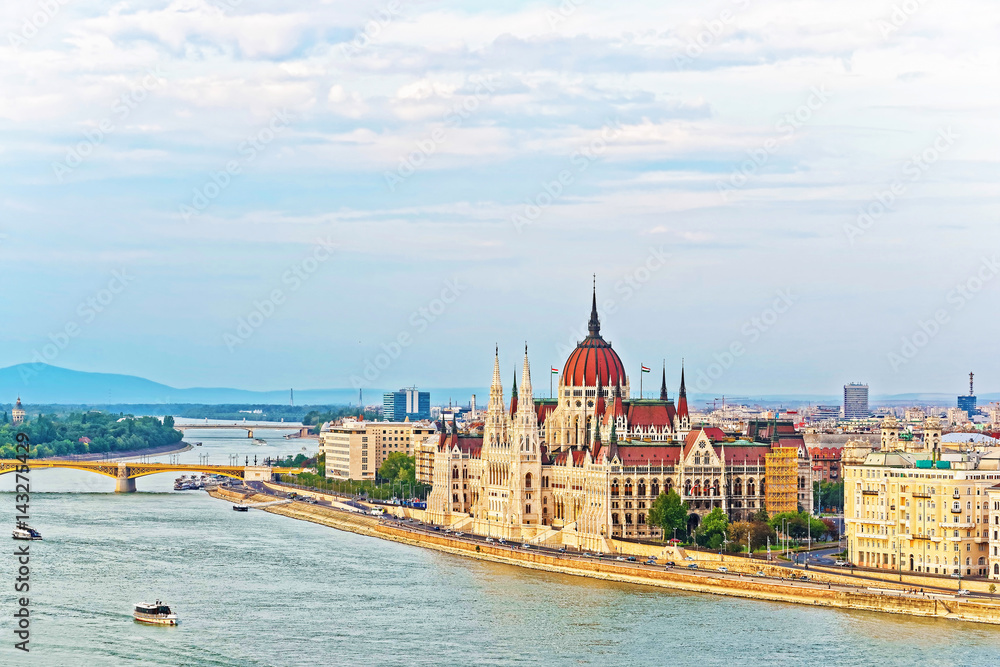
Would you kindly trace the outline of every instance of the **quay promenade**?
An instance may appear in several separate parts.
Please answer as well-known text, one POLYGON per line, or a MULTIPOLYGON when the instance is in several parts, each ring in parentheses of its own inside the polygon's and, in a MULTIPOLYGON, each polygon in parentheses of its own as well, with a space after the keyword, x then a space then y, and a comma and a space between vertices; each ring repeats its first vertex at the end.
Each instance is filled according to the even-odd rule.
MULTIPOLYGON (((856 578, 816 572, 808 582, 788 578, 792 571, 778 566, 753 562, 754 573, 732 571, 722 572, 712 567, 719 564, 703 559, 696 561, 677 561, 675 566, 650 565, 537 548, 524 549, 519 545, 502 545, 472 536, 445 534, 425 525, 392 517, 375 517, 354 511, 334 500, 331 505, 315 505, 302 502, 266 507, 266 511, 347 531, 473 558, 533 569, 640 585, 771 601, 919 616, 947 618, 981 623, 1000 624, 1000 603, 993 597, 971 598, 944 591, 915 592, 890 582, 860 581, 856 578)), ((274 497, 266 494, 246 494, 220 489, 211 493, 214 497, 237 503, 270 501, 274 497)))

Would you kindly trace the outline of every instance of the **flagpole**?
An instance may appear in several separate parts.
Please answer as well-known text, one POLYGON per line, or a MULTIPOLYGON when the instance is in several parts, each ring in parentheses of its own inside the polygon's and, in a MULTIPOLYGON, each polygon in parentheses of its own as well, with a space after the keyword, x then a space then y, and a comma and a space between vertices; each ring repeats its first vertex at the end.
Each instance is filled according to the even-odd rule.
POLYGON ((642 399, 643 395, 642 387, 643 383, 643 367, 641 363, 640 370, 640 400, 642 399))

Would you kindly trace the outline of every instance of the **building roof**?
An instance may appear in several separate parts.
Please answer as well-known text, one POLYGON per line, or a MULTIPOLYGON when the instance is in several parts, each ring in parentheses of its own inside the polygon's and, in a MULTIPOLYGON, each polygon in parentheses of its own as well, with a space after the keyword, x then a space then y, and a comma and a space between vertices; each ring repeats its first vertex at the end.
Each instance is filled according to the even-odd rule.
POLYGON ((622 444, 618 443, 617 452, 623 466, 652 466, 667 465, 676 465, 681 455, 681 446, 674 445, 622 444))
POLYGON ((659 401, 630 401, 627 406, 626 413, 630 427, 655 427, 659 428, 672 427, 676 412, 673 404, 659 401))
POLYGON ((599 376, 603 386, 626 385, 627 379, 624 367, 618 355, 600 335, 600 323, 597 313, 595 288, 588 336, 578 344, 565 363, 559 386, 597 386, 599 376))

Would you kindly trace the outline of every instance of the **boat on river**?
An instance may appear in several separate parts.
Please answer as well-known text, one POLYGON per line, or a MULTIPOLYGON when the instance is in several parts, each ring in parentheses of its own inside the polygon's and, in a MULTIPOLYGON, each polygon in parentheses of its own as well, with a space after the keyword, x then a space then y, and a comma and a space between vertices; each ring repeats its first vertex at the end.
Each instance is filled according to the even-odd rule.
POLYGON ((247 505, 234 505, 232 510, 239 512, 248 512, 249 508, 247 505))
POLYGON ((43 540, 42 536, 40 532, 23 522, 18 522, 13 530, 12 535, 13 539, 28 540, 43 540))
POLYGON ((140 603, 135 605, 133 615, 135 621, 146 624, 175 626, 178 622, 177 616, 171 611, 170 607, 158 600, 154 603, 140 603))

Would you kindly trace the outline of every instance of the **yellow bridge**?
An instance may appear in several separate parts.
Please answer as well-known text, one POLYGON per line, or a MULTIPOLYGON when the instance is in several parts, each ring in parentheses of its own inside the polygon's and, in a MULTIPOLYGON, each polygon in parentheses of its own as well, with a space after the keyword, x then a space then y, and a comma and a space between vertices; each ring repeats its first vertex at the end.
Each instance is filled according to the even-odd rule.
MULTIPOLYGON (((135 479, 147 475, 169 472, 197 472, 219 475, 241 480, 261 480, 270 481, 272 474, 286 474, 302 472, 300 469, 281 467, 253 466, 231 466, 200 464, 181 464, 141 463, 121 461, 87 461, 44 459, 34 460, 29 458, 29 466, 31 470, 50 468, 58 468, 82 470, 92 472, 116 479, 116 493, 130 493, 136 491, 135 479)), ((7 459, 0 459, 0 475, 17 471, 23 465, 19 460, 7 459)))

